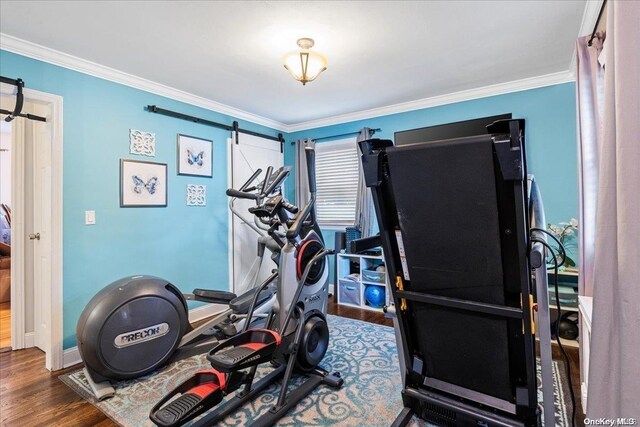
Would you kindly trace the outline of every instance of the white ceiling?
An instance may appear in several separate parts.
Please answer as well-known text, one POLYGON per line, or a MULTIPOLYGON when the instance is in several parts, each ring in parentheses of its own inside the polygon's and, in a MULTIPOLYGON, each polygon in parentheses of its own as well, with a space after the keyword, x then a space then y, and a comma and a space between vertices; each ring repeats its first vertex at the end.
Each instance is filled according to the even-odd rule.
POLYGON ((285 124, 293 124, 428 98, 440 95, 569 70, 575 41, 578 35, 585 9, 586 0, 523 1, 120 1, 17 1, 1 0, 0 5, 0 32, 21 39, 100 64, 285 124), (293 80, 282 66, 281 58, 286 52, 296 49, 296 39, 303 36, 315 38, 317 50, 329 58, 329 68, 315 81, 304 86, 293 80))

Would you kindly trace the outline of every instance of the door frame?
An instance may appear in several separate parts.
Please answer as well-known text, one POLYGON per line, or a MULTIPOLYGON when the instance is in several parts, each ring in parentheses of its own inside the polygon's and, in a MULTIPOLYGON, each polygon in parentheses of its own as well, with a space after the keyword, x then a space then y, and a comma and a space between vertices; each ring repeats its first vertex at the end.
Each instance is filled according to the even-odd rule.
MULTIPOLYGON (((34 298, 34 305, 39 301, 50 301, 50 306, 46 309, 34 307, 34 311, 41 309, 47 316, 45 320, 48 326, 49 333, 45 340, 48 350, 45 355, 45 367, 50 370, 63 369, 63 217, 63 97, 45 92, 24 88, 23 93, 25 101, 47 105, 50 109, 47 118, 47 125, 51 143, 51 229, 51 267, 50 286, 43 289, 34 289, 34 293, 44 293, 43 298, 34 298)), ((18 172, 25 163, 24 148, 12 147, 12 204, 19 209, 13 209, 13 221, 17 226, 12 232, 11 293, 11 346, 13 350, 34 346, 34 342, 25 335, 25 288, 24 283, 25 271, 23 263, 14 262, 17 253, 23 253, 26 243, 26 230, 24 230, 24 175, 18 172)), ((17 90, 14 85, 0 84, 0 94, 14 96, 17 90)), ((14 120, 25 120, 23 117, 14 120)))

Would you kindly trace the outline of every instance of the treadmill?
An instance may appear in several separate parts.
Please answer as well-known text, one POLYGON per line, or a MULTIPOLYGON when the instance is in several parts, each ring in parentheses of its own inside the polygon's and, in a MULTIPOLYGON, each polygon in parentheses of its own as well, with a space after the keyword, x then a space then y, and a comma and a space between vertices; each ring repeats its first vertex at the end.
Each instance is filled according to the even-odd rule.
MULTIPOLYGON (((530 227, 545 225, 540 195, 534 180, 527 176, 524 143, 524 119, 497 121, 487 127, 488 134, 453 139, 394 146, 391 140, 370 139, 359 143, 366 185, 371 189, 380 232, 371 245, 382 245, 394 303, 396 332, 403 385, 402 396, 404 407, 392 426, 405 426, 414 415, 441 426, 541 426, 542 422, 537 392, 535 326, 539 330, 545 425, 555 426, 551 364, 551 347, 545 254, 541 243, 530 244, 530 227), (534 317, 533 308, 537 296, 538 313, 534 317), (537 288, 533 285, 532 272, 535 272, 537 288)), ((540 233, 535 238, 545 240, 540 233)))

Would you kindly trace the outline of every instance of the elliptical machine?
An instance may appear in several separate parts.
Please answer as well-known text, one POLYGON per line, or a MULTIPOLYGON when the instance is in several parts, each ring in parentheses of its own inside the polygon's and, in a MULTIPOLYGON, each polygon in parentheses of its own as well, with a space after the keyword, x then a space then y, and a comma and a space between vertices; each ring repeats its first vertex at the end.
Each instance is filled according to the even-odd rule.
MULTIPOLYGON (((252 227, 260 236, 258 240, 258 254, 243 284, 243 293, 239 296, 232 292, 196 289, 191 294, 183 293, 175 286, 166 280, 157 277, 142 275, 125 277, 105 287, 90 300, 79 318, 76 333, 79 351, 85 366, 84 370, 85 376, 96 398, 102 400, 113 396, 115 392, 111 382, 139 377, 163 366, 171 360, 177 360, 206 352, 214 342, 232 337, 245 326, 245 318, 251 304, 255 301, 255 313, 252 318, 265 318, 275 302, 275 285, 259 286, 258 277, 266 248, 277 254, 280 247, 233 208, 234 196, 229 202, 232 213, 252 227), (189 323, 187 300, 227 305, 225 310, 195 328, 189 323)), ((250 187, 262 171, 258 169, 241 188, 241 192, 262 188, 262 197, 280 192, 280 184, 274 180, 279 176, 288 174, 290 168, 281 168, 273 177, 270 170, 264 182, 250 187)), ((257 206, 262 202, 261 198, 255 198, 257 206)))
MULTIPOLYGON (((268 234, 281 244, 278 270, 269 279, 279 278, 277 289, 277 301, 268 317, 264 328, 248 328, 248 319, 241 333, 213 347, 206 356, 213 369, 197 372, 158 402, 150 412, 150 418, 155 424, 165 427, 182 425, 212 408, 217 407, 195 423, 199 426, 214 425, 265 389, 269 385, 282 378, 278 399, 272 408, 254 421, 253 426, 271 426, 321 383, 338 388, 344 383, 339 373, 331 373, 319 367, 328 347, 329 335, 326 319, 328 293, 326 256, 334 251, 326 249, 315 219, 315 152, 310 148, 305 148, 311 199, 300 211, 278 194, 250 211, 255 215, 272 223, 268 234), (254 379, 258 365, 269 361, 274 367, 273 371, 254 384, 254 379), (306 375, 306 380, 288 394, 288 387, 294 371, 306 375), (277 236, 276 230, 282 227, 286 230, 284 241, 277 236), (224 404, 218 407, 225 396, 240 390, 224 404), (306 224, 308 231, 303 231, 306 224)), ((228 195, 240 198, 256 198, 255 194, 228 189, 228 195)), ((250 319, 257 302, 257 293, 247 314, 250 319)), ((270 284, 268 279, 259 289, 265 288, 270 284)), ((284 179, 286 175, 276 177, 276 180, 284 179)))

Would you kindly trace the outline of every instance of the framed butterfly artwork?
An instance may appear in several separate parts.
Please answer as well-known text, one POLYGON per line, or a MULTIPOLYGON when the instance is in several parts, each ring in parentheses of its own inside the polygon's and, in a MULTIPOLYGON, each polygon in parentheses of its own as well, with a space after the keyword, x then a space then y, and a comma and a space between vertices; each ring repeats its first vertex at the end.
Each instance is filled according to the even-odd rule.
POLYGON ((208 177, 212 177, 212 141, 195 137, 179 134, 178 137, 178 175, 186 175, 208 177))
POLYGON ((120 207, 167 207, 167 164, 144 161, 121 159, 120 164, 120 207))

